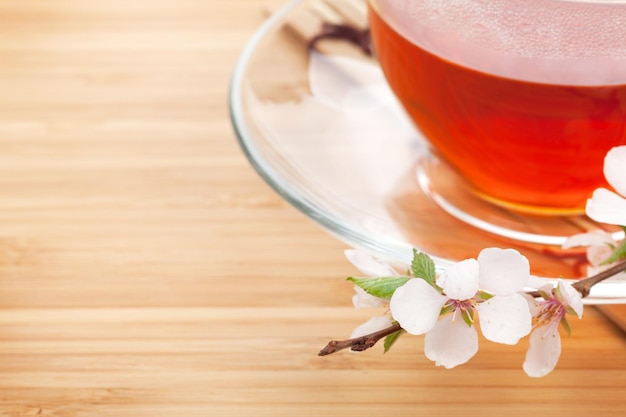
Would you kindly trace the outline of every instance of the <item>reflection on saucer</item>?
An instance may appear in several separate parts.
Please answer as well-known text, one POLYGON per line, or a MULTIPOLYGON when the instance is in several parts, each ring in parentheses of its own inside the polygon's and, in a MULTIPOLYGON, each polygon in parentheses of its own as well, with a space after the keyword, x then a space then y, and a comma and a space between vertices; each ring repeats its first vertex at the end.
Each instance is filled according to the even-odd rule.
MULTIPOLYGON (((453 173, 430 155, 425 142, 392 95, 376 62, 342 55, 324 55, 309 52, 304 44, 293 37, 291 32, 282 29, 293 9, 285 9, 252 40, 238 65, 233 80, 230 99, 233 123, 244 152, 262 177, 284 198, 335 236, 352 246, 365 249, 387 260, 407 263, 414 247, 432 256, 441 270, 454 262, 474 257, 485 247, 507 247, 516 249, 529 258, 533 274, 544 277, 580 278, 585 273, 585 254, 582 248, 563 250, 560 245, 568 235, 584 232, 595 226, 584 218, 561 218, 521 215, 490 204, 478 198, 459 183, 453 173), (522 233, 522 240, 501 231, 511 230, 522 233), (471 219, 460 217, 454 210, 469 214, 471 219)), ((612 302, 626 300, 626 284, 614 281, 597 285, 587 302, 612 302)))

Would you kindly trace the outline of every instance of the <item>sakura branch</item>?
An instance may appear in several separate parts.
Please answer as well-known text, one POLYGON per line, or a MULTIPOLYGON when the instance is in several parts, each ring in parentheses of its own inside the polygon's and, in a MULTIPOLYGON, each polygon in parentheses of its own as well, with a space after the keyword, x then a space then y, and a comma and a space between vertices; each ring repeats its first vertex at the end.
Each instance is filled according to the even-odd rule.
MULTIPOLYGON (((348 260, 368 277, 348 278, 355 286, 356 293, 352 300, 355 307, 385 307, 385 314, 374 318, 357 328, 350 339, 331 342, 318 353, 323 356, 345 349, 364 351, 384 338, 386 352, 402 334, 424 335, 424 354, 437 365, 452 368, 469 361, 478 351, 478 335, 475 324, 478 320, 483 336, 488 340, 502 344, 513 345, 530 334, 530 343, 522 368, 531 377, 544 377, 556 367, 561 351, 560 327, 570 334, 569 316, 583 317, 583 298, 588 296, 593 286, 626 270, 626 240, 618 243, 607 233, 594 232, 573 236, 566 242, 565 247, 588 246, 589 271, 594 271, 590 277, 571 283, 561 279, 530 291, 525 290, 533 280, 527 258, 513 249, 487 248, 482 250, 476 259, 464 260, 437 274, 431 257, 415 251, 407 274, 399 274, 395 269, 365 253, 354 250, 345 251, 348 260)), ((608 182, 619 194, 607 189, 596 190, 586 205, 587 214, 596 221, 616 225, 626 225, 626 159, 626 145, 609 151, 605 160, 604 173, 608 182)))

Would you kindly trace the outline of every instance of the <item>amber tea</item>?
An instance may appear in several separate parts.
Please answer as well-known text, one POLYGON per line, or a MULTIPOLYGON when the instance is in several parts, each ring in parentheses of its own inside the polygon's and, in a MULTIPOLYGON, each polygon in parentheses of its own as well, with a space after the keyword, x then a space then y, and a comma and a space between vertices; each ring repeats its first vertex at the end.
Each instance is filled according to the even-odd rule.
POLYGON ((553 0, 485 0, 370 0, 370 20, 375 53, 392 89, 410 116, 429 141, 436 153, 462 174, 480 194, 492 201, 522 209, 545 209, 546 213, 575 211, 583 207, 594 188, 606 185, 602 171, 604 154, 612 147, 626 143, 626 26, 619 23, 626 20, 626 3, 576 2, 553 0))

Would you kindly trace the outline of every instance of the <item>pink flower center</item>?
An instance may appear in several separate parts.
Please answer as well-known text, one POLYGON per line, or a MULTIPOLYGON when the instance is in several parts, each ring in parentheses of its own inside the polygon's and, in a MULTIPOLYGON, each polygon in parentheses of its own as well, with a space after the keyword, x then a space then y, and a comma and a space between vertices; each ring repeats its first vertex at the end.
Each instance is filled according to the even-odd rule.
POLYGON ((538 326, 542 326, 551 322, 560 322, 566 313, 566 308, 563 303, 554 297, 549 299, 542 302, 542 307, 536 317, 538 326))
POLYGON ((443 306, 444 310, 452 310, 453 315, 452 319, 453 323, 456 319, 458 313, 459 314, 468 322, 473 322, 473 313, 476 307, 477 303, 477 299, 471 298, 473 299, 459 300, 453 299, 449 299, 443 306))

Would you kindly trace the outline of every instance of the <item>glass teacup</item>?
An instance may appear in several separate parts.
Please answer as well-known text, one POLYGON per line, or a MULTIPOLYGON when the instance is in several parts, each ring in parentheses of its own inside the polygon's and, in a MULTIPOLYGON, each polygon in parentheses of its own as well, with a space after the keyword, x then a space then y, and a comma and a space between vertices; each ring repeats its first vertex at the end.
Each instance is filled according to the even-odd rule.
POLYGON ((584 211, 585 202, 596 187, 607 187, 602 170, 604 156, 611 147, 626 144, 626 0, 369 0, 370 22, 375 53, 392 89, 412 119, 428 140, 435 155, 445 161, 467 180, 477 195, 497 204, 520 210, 550 214, 571 214, 584 211))

